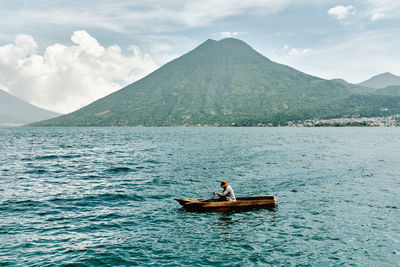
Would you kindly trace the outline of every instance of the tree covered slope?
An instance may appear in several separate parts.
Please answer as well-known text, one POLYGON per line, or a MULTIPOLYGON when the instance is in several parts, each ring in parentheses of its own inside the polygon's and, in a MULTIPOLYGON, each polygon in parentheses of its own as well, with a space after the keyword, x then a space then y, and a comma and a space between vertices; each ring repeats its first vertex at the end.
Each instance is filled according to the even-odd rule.
POLYGON ((347 109, 346 105, 354 94, 350 87, 339 82, 326 80, 305 74, 290 67, 273 62, 257 52, 241 40, 230 38, 218 41, 208 40, 190 52, 168 63, 142 79, 75 112, 53 119, 34 124, 38 126, 165 126, 192 125, 231 125, 282 124, 291 119, 306 119, 311 116, 321 118, 346 115, 355 110, 360 111, 359 107, 347 109))

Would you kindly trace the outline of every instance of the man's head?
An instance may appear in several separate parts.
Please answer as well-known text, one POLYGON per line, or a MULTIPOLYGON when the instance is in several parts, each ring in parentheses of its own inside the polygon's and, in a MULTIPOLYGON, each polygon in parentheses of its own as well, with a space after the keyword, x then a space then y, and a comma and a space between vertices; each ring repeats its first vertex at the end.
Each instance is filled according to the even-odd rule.
POLYGON ((224 188, 228 186, 228 183, 226 181, 222 181, 220 185, 220 187, 224 188))

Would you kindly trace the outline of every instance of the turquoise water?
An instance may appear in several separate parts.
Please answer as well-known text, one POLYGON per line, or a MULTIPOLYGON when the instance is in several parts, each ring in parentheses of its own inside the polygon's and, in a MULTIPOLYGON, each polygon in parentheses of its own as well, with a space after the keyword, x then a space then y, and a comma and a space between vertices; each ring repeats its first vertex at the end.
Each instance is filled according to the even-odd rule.
POLYGON ((309 266, 400 266, 400 128, 0 128, 0 265, 46 266, 61 265, 93 266, 97 265, 130 266, 195 266, 212 265, 229 266, 290 265, 309 266), (237 213, 186 213, 172 197, 210 198, 223 178, 230 183, 238 196, 265 195, 274 194, 279 201, 276 210, 259 210, 237 213))

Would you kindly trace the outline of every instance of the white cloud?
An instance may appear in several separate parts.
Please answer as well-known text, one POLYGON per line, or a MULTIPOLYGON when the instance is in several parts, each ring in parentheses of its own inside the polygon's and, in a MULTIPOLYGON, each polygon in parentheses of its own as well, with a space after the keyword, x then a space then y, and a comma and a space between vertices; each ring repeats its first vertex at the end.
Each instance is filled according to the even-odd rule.
POLYGON ((378 20, 384 17, 384 13, 376 13, 371 16, 371 20, 374 21, 378 20))
POLYGON ((8 44, 0 47, 0 83, 8 92, 37 106, 61 113, 70 112, 90 103, 97 99, 115 91, 153 71, 157 66, 149 55, 142 53, 138 47, 131 46, 126 56, 118 45, 113 45, 106 48, 99 44, 97 40, 84 31, 75 31, 71 38, 73 45, 67 46, 56 44, 47 47, 42 55, 36 53, 37 44, 31 36, 25 35, 18 35, 13 44, 8 44))
POLYGON ((302 55, 303 54, 307 54, 312 52, 312 49, 308 48, 295 48, 288 46, 290 45, 285 44, 284 46, 284 50, 287 51, 288 54, 292 56, 302 55))
POLYGON ((399 12, 400 2, 397 0, 366 0, 366 2, 368 6, 371 11, 374 11, 374 13, 384 13, 388 12, 389 13, 398 14, 399 12))
POLYGON ((240 35, 247 34, 244 32, 220 32, 219 34, 221 38, 227 38, 238 37, 240 35))
POLYGON ((400 15, 400 1, 396 0, 366 0, 366 5, 365 16, 369 18, 370 18, 371 21, 375 21, 384 17, 387 18, 398 19, 400 15))
POLYGON ((339 5, 337 6, 332 8, 328 10, 328 14, 335 17, 339 20, 346 18, 349 15, 354 13, 355 12, 355 8, 354 7, 350 5, 348 6, 343 6, 339 5))
POLYGON ((312 50, 308 48, 301 49, 295 48, 291 48, 289 52, 289 55, 293 55, 306 54, 311 52, 312 50))
POLYGON ((187 1, 182 6, 176 5, 180 8, 173 10, 169 9, 170 4, 167 3, 163 6, 174 13, 182 24, 192 27, 195 26, 203 26, 222 18, 239 14, 242 12, 252 10, 255 12, 273 13, 287 6, 292 0, 283 0, 279 1, 271 0, 250 0, 246 1, 240 0, 204 0, 202 1, 187 1))
POLYGON ((16 62, 18 59, 23 58, 35 51, 37 47, 36 43, 31 36, 27 35, 17 35, 14 41, 15 45, 11 44, 6 45, 0 48, 0 64, 7 64, 11 62, 16 62))
POLYGON ((29 8, 16 8, 12 10, 0 10, 0 27, 5 28, 21 29, 28 25, 36 27, 54 25, 54 26, 67 25, 76 28, 99 28, 118 33, 133 33, 164 32, 169 33, 180 29, 206 26, 217 20, 247 12, 275 13, 285 7, 294 0, 282 0, 278 1, 272 0, 212 0, 192 1, 170 0, 126 1, 117 0, 108 2, 90 1, 61 3, 63 2, 49 2, 44 6, 34 1, 29 4, 29 8))

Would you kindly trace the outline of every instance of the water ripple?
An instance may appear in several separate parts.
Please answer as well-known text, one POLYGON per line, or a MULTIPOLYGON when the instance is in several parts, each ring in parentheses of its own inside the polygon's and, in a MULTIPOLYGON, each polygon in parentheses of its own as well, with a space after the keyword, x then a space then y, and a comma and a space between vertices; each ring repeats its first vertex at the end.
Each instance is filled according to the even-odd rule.
POLYGON ((14 128, 0 128, 0 261, 0 265, 41 266, 65 265, 76 266, 108 265, 137 266, 205 266, 209 265, 258 266, 395 266, 399 266, 400 218, 399 180, 400 166, 396 156, 400 154, 397 128, 362 129, 356 128, 337 129, 249 128, 14 128), (188 213, 174 201, 174 197, 210 198, 212 191, 219 191, 219 182, 223 179, 229 180, 238 196, 275 194, 279 201, 277 208, 270 210, 252 210, 244 212, 200 213, 188 213))

